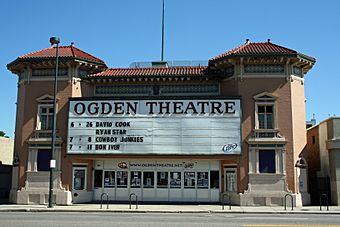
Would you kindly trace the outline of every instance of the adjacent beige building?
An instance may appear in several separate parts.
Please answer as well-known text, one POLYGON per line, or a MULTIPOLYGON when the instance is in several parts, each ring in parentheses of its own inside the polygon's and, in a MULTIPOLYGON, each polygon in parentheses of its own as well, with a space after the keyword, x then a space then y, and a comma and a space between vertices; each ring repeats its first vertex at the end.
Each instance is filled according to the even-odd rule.
POLYGON ((10 138, 2 137, 0 137, 0 190, 0 204, 5 204, 9 202, 9 194, 11 187, 12 166, 13 162, 13 156, 14 140, 10 138))
POLYGON ((13 163, 13 156, 14 144, 14 140, 10 138, 2 137, 0 137, 0 160, 1 164, 6 165, 12 165, 13 163))
POLYGON ((309 181, 309 187, 314 204, 318 204, 320 200, 320 196, 322 196, 323 203, 325 204, 325 194, 329 198, 329 202, 334 205, 340 205, 340 117, 331 117, 308 129, 307 134, 307 149, 305 150, 304 155, 308 165, 309 181))

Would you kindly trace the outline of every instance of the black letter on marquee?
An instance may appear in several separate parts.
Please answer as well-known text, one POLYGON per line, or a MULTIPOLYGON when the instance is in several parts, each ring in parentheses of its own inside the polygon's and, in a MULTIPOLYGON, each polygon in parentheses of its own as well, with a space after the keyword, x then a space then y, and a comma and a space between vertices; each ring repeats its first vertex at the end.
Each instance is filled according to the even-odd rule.
POLYGON ((132 110, 133 114, 136 114, 138 102, 134 102, 134 104, 133 102, 134 106, 129 102, 127 102, 127 114, 130 114, 130 110, 132 110))
POLYGON ((205 110, 205 105, 208 106, 209 106, 209 102, 205 102, 207 101, 203 102, 197 102, 197 105, 202 107, 201 108, 200 114, 205 114, 206 113, 205 110))
POLYGON ((188 110, 192 110, 193 115, 194 114, 197 114, 198 113, 195 106, 193 102, 189 102, 185 111, 184 110, 184 114, 187 114, 188 112, 188 110))
POLYGON ((183 104, 183 102, 173 102, 173 109, 174 107, 173 113, 176 114, 183 114, 183 108, 182 110, 183 104))
POLYGON ((157 102, 146 102, 146 106, 149 106, 150 104, 149 113, 150 114, 154 114, 153 107, 155 105, 157 105, 157 102))
POLYGON ((165 114, 170 114, 170 102, 158 102, 159 106, 159 114, 163 114, 163 109, 167 110, 166 111, 165 114), (165 106, 163 105, 164 103, 165 105, 165 106))
POLYGON ((216 113, 216 112, 221 114, 222 113, 224 112, 220 110, 222 109, 220 109, 222 105, 220 102, 211 102, 212 107, 211 108, 211 113, 216 113))
POLYGON ((76 103, 74 107, 74 112, 79 115, 85 114, 84 113, 86 109, 85 105, 86 104, 82 103, 78 102, 80 103, 76 103), (82 111, 78 111, 78 107, 80 104, 81 110, 82 111))
POLYGON ((115 107, 114 113, 117 114, 123 114, 124 113, 123 106, 124 108, 124 103, 122 102, 116 102, 114 103, 115 107))
POLYGON ((98 103, 93 102, 89 104, 88 107, 88 113, 90 113, 92 115, 98 114, 99 110, 98 103), (94 111, 91 110, 91 107, 94 106, 94 111))
POLYGON ((234 114, 235 112, 235 102, 224 102, 225 104, 225 109, 226 113, 230 113, 234 114))
POLYGON ((104 115, 110 114, 111 110, 112 112, 112 107, 110 103, 106 102, 102 102, 101 105, 101 111, 102 109, 101 114, 106 114, 104 115), (109 107, 108 108, 106 111, 105 106, 109 107))

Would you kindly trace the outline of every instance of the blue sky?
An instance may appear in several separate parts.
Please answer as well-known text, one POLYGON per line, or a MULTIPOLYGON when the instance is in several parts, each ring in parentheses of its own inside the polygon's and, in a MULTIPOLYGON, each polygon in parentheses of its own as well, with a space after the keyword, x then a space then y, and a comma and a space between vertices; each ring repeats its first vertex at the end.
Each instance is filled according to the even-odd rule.
MULTIPOLYGON (((256 42, 266 41, 268 37, 275 43, 317 58, 317 62, 313 69, 306 75, 305 86, 307 105, 307 121, 315 114, 318 122, 334 115, 340 116, 339 88, 340 82, 340 74, 338 69, 340 50, 340 1, 334 0, 287 0, 283 1, 257 0, 230 1, 224 0, 166 0, 165 25, 165 60, 206 60, 244 43, 246 38, 256 42)), ((13 138, 16 112, 17 76, 7 70, 6 65, 21 55, 41 49, 49 46, 49 36, 60 36, 61 45, 69 45, 72 41, 79 48, 104 60, 109 67, 127 67, 134 61, 159 60, 161 43, 161 0, 103 0, 99 1, 81 0, 62 0, 56 1, 34 0, 27 1, 11 0, 3 0, 0 9, 0 27, 1 31, 0 42, 0 129, 13 138)))

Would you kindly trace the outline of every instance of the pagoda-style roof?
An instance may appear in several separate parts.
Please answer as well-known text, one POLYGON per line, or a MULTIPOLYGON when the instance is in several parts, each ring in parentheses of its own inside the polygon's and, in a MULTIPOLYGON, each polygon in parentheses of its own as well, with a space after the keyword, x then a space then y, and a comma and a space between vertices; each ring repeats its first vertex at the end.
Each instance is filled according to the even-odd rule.
MULTIPOLYGON (((84 51, 83 51, 71 44, 72 45, 66 46, 60 46, 58 52, 59 57, 62 58, 74 58, 81 59, 93 62, 100 63, 104 64, 104 61, 84 51)), ((20 59, 44 59, 55 58, 56 54, 56 46, 52 46, 38 51, 26 54, 19 57, 17 58, 20 59)))
POLYGON ((240 57, 245 56, 243 57, 252 56, 279 56, 296 57, 298 56, 315 63, 316 59, 307 55, 303 54, 291 49, 275 44, 270 42, 269 38, 267 42, 250 42, 247 38, 246 43, 238 47, 221 54, 209 60, 212 62, 220 60, 224 58, 235 57, 240 57))
POLYGON ((288 62, 293 63, 297 66, 303 68, 303 72, 306 73, 312 68, 316 61, 316 59, 305 54, 296 51, 273 43, 268 38, 267 42, 250 42, 248 38, 245 43, 238 47, 221 54, 209 60, 209 66, 212 67, 222 68, 232 64, 236 61, 245 60, 246 62, 259 63, 278 63, 288 62))
MULTIPOLYGON (((20 56, 15 60, 7 65, 7 68, 12 71, 18 71, 21 67, 20 63, 31 63, 44 62, 49 62, 51 65, 53 60, 54 62, 56 58, 56 46, 51 46, 41 50, 33 52, 20 56)), ((60 61, 77 60, 81 62, 103 66, 107 68, 104 61, 78 48, 73 44, 66 46, 59 46, 58 53, 59 59, 60 61)))

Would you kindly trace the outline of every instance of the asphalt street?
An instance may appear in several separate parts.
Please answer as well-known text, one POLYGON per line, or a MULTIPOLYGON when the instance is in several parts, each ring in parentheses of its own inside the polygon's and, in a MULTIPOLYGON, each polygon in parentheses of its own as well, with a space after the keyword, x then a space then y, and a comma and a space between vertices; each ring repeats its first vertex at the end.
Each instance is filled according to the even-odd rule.
POLYGON ((210 227, 231 226, 258 227, 262 226, 267 227, 299 227, 336 226, 340 227, 340 215, 290 214, 245 214, 203 213, 189 214, 149 213, 94 213, 76 212, 66 213, 60 212, 56 213, 26 212, 4 212, 0 214, 0 226, 13 227, 25 226, 26 227, 44 227, 48 226, 63 227, 71 227, 75 226, 88 227, 104 227, 108 226, 131 227, 201 227, 209 226, 210 227))

